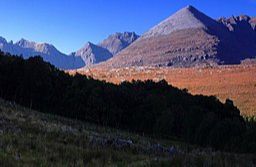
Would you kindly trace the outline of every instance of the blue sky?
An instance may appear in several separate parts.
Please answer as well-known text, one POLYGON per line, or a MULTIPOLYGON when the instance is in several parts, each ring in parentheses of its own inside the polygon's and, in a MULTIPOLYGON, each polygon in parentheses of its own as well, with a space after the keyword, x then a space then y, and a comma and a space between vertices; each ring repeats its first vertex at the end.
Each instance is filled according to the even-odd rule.
POLYGON ((97 43, 112 33, 116 32, 131 31, 141 34, 173 13, 183 7, 189 4, 194 6, 206 14, 214 18, 218 18, 221 16, 228 16, 244 14, 252 16, 256 16, 256 0, 0 0, 0 36, 4 37, 8 40, 16 41, 23 38, 39 42, 45 42, 53 44, 61 51, 65 53, 69 53, 82 47, 88 41, 97 43))

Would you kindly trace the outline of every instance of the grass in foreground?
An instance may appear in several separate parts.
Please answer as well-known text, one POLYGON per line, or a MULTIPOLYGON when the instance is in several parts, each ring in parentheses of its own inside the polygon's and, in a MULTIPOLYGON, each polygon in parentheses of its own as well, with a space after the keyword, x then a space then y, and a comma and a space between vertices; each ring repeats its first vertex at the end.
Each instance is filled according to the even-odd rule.
POLYGON ((138 135, 109 128, 101 127, 77 121, 40 113, 0 100, 0 166, 56 166, 249 166, 247 167, 256 165, 256 157, 253 155, 241 155, 218 152, 214 152, 210 149, 201 149, 194 146, 190 146, 179 142, 171 141, 166 141, 143 137, 138 135), (175 146, 175 151, 169 152, 167 149, 175 146))

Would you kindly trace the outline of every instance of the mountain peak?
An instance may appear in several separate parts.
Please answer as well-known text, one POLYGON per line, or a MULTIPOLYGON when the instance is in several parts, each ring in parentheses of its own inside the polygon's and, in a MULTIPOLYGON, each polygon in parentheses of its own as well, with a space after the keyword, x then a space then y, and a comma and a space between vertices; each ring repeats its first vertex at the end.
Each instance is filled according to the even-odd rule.
POLYGON ((4 38, 0 36, 0 42, 3 43, 7 43, 7 40, 4 38))
POLYGON ((114 55, 115 55, 122 50, 128 46, 132 43, 139 38, 139 34, 138 36, 135 32, 125 32, 121 33, 119 32, 111 35, 106 39, 102 41, 99 45, 100 46, 108 50, 114 55))
POLYGON ((19 43, 30 43, 32 42, 23 38, 22 38, 18 41, 16 42, 19 43))
POLYGON ((24 48, 31 49, 37 52, 41 52, 47 54, 55 53, 58 52, 56 48, 51 44, 45 43, 37 43, 33 41, 32 41, 27 40, 23 38, 21 39, 17 42, 14 44, 24 48))
POLYGON ((43 53, 48 54, 59 52, 53 45, 46 43, 36 43, 35 46, 35 50, 43 53))
POLYGON ((256 21, 245 15, 237 17, 233 17, 230 25, 227 25, 217 21, 209 17, 192 6, 189 5, 181 9, 145 33, 142 37, 108 61, 98 66, 102 67, 119 68, 135 66, 152 66, 193 67, 214 66, 220 64, 238 64, 242 60, 246 58, 251 58, 256 55, 256 44, 255 37, 256 21), (233 20, 239 22, 236 24, 232 24, 233 20), (233 31, 229 30, 230 26, 235 30, 233 31))
POLYGON ((139 36, 134 32, 122 32, 124 33, 120 32, 118 32, 114 33, 114 34, 109 36, 109 37, 113 36, 120 37, 118 38, 122 37, 120 38, 127 36, 139 36))
POLYGON ((136 40, 139 36, 140 35, 138 35, 134 32, 117 32, 113 34, 108 36, 108 38, 102 41, 101 44, 98 45, 100 45, 106 41, 110 40, 114 40, 114 39, 123 41, 128 42, 136 40))
POLYGON ((80 52, 86 52, 87 50, 91 50, 96 47, 96 45, 90 42, 86 42, 82 48, 77 51, 80 52))
POLYGON ((27 40, 23 38, 22 37, 19 41, 20 42, 22 42, 29 41, 27 40))
POLYGON ((175 31, 176 31, 193 28, 198 28, 207 29, 207 27, 209 27, 216 26, 217 22, 198 10, 194 7, 190 5, 188 5, 175 13, 154 27, 142 36, 145 38, 146 37, 160 36, 163 35, 167 35, 175 31))
POLYGON ((193 6, 191 5, 187 5, 187 6, 182 9, 194 10, 198 10, 193 6))
POLYGON ((95 45, 93 43, 89 42, 87 42, 85 46, 90 47, 94 47, 95 45))
POLYGON ((32 42, 27 40, 23 38, 20 39, 20 40, 15 43, 17 45, 21 47, 29 48, 34 47, 35 43, 36 42, 32 42))
POLYGON ((96 45, 90 42, 87 42, 84 47, 78 50, 77 52, 71 54, 77 56, 77 57, 81 57, 85 63, 86 66, 89 66, 93 64, 108 60, 108 59, 112 57, 112 54, 106 49, 96 45))

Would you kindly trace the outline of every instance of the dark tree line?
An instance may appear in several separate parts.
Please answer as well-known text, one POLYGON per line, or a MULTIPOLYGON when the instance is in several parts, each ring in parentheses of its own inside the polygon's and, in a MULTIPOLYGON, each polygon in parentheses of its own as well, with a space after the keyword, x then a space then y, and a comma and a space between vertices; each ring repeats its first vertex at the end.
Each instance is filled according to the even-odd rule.
POLYGON ((148 135, 166 138, 174 137, 187 142, 203 146, 210 146, 217 149, 223 149, 229 151, 256 152, 256 140, 255 123, 249 122, 241 117, 240 112, 233 104, 232 100, 228 100, 223 105, 216 97, 212 96, 208 97, 200 95, 194 96, 188 93, 187 90, 180 90, 169 85, 166 81, 154 82, 150 80, 143 82, 142 81, 124 82, 120 86, 92 79, 78 74, 71 76, 59 70, 50 64, 45 62, 39 57, 30 58, 25 60, 21 57, 5 54, 0 52, 0 97, 2 98, 42 112, 60 115, 70 118, 77 119, 94 123, 101 125, 108 126, 148 135), (247 146, 250 142, 250 147, 247 146))

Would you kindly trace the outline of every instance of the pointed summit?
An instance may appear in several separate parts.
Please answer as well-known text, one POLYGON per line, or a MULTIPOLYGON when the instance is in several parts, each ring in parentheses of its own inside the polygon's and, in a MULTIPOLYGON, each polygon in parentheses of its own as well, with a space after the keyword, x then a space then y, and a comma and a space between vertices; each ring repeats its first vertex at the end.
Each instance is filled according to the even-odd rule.
POLYGON ((192 5, 188 5, 184 8, 191 9, 195 9, 192 5))
POLYGON ((173 32, 186 29, 197 28, 201 28, 206 29, 209 27, 218 26, 216 21, 207 16, 192 6, 188 5, 177 12, 165 20, 163 21, 143 35, 144 39, 146 37, 150 37, 163 35, 167 35, 173 32))
MULTIPOLYGON (((197 10, 194 6, 190 5, 187 5, 187 6, 183 8, 183 10, 186 9, 192 12, 194 11, 195 12, 199 12, 199 10, 197 10)), ((181 10, 182 10, 182 9, 181 8, 181 10)))
POLYGON ((90 42, 87 42, 84 46, 84 47, 78 50, 78 51, 72 54, 76 56, 77 57, 81 57, 85 63, 86 66, 89 66, 93 64, 108 60, 108 59, 112 57, 112 54, 106 49, 96 45, 90 42))

